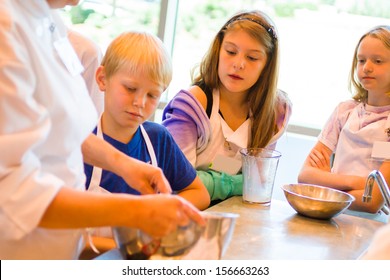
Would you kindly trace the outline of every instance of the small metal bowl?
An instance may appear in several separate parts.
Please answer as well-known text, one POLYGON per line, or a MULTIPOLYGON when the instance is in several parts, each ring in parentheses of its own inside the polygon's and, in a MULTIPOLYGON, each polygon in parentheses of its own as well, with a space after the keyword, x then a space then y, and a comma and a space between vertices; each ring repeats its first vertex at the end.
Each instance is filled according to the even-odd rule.
POLYGON ((192 221, 186 227, 178 227, 175 231, 160 239, 154 239, 142 231, 138 229, 127 227, 113 227, 112 230, 115 242, 123 257, 127 259, 136 259, 140 260, 155 259, 220 259, 230 242, 234 227, 237 214, 230 213, 208 212, 201 212, 206 221, 206 226, 201 226, 192 221), (204 248, 205 244, 209 247, 204 248))
POLYGON ((349 207, 351 203, 356 199, 353 196, 347 193, 327 187, 307 184, 291 184, 282 186, 286 199, 293 209, 297 211, 300 214, 311 218, 322 219, 330 219, 340 214, 349 207))
POLYGON ((198 240, 203 230, 199 225, 191 221, 186 227, 179 227, 173 232, 160 239, 154 239, 144 232, 136 228, 124 227, 114 227, 112 228, 114 239, 124 258, 131 259, 146 260, 157 254, 167 257, 177 257, 186 254, 198 240))

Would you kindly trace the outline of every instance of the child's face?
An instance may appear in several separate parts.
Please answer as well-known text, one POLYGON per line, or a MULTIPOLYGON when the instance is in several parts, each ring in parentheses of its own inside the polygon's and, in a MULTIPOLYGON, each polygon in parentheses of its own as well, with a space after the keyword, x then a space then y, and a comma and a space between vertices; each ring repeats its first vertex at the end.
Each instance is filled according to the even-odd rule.
POLYGON ((104 89, 100 83, 99 85, 101 90, 105 92, 105 112, 104 110, 105 119, 109 119, 110 126, 118 131, 124 130, 134 132, 139 126, 141 124, 150 118, 157 108, 161 95, 164 90, 160 85, 150 80, 146 74, 138 72, 130 75, 123 66, 122 68, 108 79, 103 79, 104 89))
POLYGON ((383 96, 384 93, 390 92, 390 51, 380 39, 367 36, 361 42, 357 52, 357 70, 358 78, 363 87, 369 92, 369 99, 371 95, 383 96))
POLYGON ((245 92, 256 83, 262 72, 267 61, 267 56, 265 47, 258 41, 253 38, 246 32, 241 30, 227 32, 222 43, 219 59, 218 74, 222 84, 228 92, 245 92))

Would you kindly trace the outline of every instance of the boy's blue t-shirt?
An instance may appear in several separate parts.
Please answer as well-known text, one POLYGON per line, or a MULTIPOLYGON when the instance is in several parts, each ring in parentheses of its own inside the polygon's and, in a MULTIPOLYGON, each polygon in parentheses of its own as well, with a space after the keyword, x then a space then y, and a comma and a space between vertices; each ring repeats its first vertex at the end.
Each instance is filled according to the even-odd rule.
MULTIPOLYGON (((143 125, 149 137, 154 149, 156 156, 158 165, 162 170, 167 179, 170 184, 173 191, 179 191, 191 184, 196 177, 196 172, 165 127, 159 124, 151 122, 145 122, 143 125)), ((139 127, 133 138, 128 144, 124 144, 113 139, 107 135, 103 135, 104 139, 119 150, 132 157, 145 162, 150 162, 151 160, 148 150, 140 129, 139 127)), ((103 170, 100 186, 113 193, 118 193, 141 194, 129 186, 122 178, 111 172, 103 170)), ((86 179, 86 187, 88 188, 91 179, 92 171, 92 165, 84 164, 86 179)), ((94 132, 96 135, 96 127, 94 132)))

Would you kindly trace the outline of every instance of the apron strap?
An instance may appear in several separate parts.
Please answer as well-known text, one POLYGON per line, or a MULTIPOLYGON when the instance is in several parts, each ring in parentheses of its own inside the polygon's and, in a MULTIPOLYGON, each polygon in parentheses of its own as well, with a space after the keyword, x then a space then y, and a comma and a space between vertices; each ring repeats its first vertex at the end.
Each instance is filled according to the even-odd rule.
MULTIPOLYGON (((100 186, 101 179, 102 175, 102 168, 94 166, 92 166, 92 173, 90 183, 87 190, 103 192, 109 192, 100 186)), ((149 155, 151 159, 151 164, 156 167, 158 166, 157 160, 153 146, 147 133, 142 124, 141 123, 140 127, 142 135, 146 144, 149 155)), ((100 116, 97 126, 97 137, 101 139, 103 139, 103 135, 101 127, 101 118, 100 116)))
POLYGON ((140 127, 142 135, 146 143, 149 155, 151 159, 151 164, 156 167, 158 166, 157 161, 157 160, 153 146, 147 133, 142 124, 141 123, 140 127))
MULTIPOLYGON (((103 192, 110 192, 99 186, 101 185, 100 184, 102 175, 102 168, 94 166, 92 166, 92 171, 90 183, 88 187, 88 190, 92 191, 103 192)), ((101 139, 103 139, 103 135, 101 127, 101 115, 100 117, 97 124, 97 137, 101 139)))

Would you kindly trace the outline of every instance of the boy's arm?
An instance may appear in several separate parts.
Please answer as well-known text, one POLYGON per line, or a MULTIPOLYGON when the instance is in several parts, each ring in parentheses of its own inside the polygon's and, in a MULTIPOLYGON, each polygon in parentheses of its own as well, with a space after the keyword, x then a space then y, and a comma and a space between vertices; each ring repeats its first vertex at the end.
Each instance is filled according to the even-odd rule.
POLYGON ((207 190, 198 176, 196 176, 193 182, 185 188, 182 190, 178 192, 178 195, 184 198, 191 203, 200 210, 203 210, 207 208, 210 204, 210 197, 207 191, 207 190))

